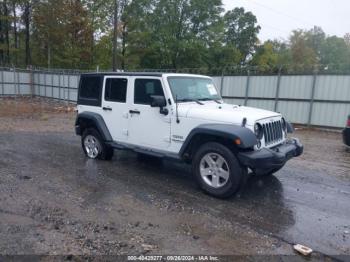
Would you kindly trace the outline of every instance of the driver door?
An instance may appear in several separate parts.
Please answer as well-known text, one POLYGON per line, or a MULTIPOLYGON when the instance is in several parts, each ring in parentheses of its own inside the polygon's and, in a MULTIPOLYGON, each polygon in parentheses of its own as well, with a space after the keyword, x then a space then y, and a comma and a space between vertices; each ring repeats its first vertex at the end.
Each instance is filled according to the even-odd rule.
POLYGON ((161 150, 167 149, 170 145, 171 139, 170 141, 171 123, 170 114, 166 116, 160 113, 160 108, 151 107, 151 95, 165 96, 161 78, 147 77, 135 77, 131 80, 133 85, 133 94, 129 106, 129 113, 130 117, 129 122, 129 134, 128 143, 138 146, 143 146, 161 150))

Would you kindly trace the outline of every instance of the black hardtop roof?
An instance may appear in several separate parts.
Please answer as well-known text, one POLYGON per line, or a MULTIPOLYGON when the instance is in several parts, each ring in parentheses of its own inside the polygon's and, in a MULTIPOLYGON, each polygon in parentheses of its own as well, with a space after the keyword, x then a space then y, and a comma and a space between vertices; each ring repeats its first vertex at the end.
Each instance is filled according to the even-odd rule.
POLYGON ((80 75, 85 76, 123 76, 150 76, 157 77, 161 77, 166 73, 156 72, 93 72, 89 73, 83 73, 80 75))

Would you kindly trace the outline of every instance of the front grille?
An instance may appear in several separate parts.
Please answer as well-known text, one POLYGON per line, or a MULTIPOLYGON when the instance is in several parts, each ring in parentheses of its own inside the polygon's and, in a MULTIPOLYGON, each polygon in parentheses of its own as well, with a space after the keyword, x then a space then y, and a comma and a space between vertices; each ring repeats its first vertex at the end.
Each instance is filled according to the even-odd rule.
POLYGON ((283 132, 282 125, 281 121, 276 121, 268 123, 262 125, 265 139, 265 144, 267 145, 274 144, 282 140, 283 140, 283 132))

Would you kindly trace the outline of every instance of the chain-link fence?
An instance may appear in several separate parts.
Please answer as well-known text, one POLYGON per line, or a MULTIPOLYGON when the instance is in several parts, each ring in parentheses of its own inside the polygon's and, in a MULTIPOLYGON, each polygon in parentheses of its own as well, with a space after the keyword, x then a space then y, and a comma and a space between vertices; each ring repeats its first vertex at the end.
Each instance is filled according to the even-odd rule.
POLYGON ((74 111, 77 98, 77 88, 80 76, 80 72, 53 70, 23 69, 4 67, 0 69, 0 117, 14 117, 18 116, 25 117, 33 117, 48 113, 61 112, 69 112, 74 111))
MULTIPOLYGON (((284 67, 264 69, 253 67, 236 67, 215 68, 179 69, 175 70, 169 69, 151 69, 137 70, 147 72, 185 73, 209 75, 213 77, 217 87, 225 100, 230 103, 256 107, 279 112, 286 116, 291 122, 311 126, 343 127, 347 116, 350 112, 350 74, 341 73, 328 67, 319 66, 310 68, 301 72, 284 67)), ((79 79, 82 71, 72 70, 52 70, 34 69, 0 68, 0 96, 17 98, 25 96, 47 98, 62 102, 66 105, 74 104, 77 100, 79 79)))

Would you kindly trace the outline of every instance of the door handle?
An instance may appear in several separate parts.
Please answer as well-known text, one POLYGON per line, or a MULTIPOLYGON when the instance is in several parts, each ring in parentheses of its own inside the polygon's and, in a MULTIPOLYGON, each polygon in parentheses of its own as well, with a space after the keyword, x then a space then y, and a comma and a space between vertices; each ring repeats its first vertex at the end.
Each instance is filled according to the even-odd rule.
POLYGON ((103 107, 102 109, 105 111, 112 111, 112 108, 110 107, 103 107))
POLYGON ((129 113, 132 114, 136 114, 140 115, 141 112, 137 110, 130 110, 129 113))

